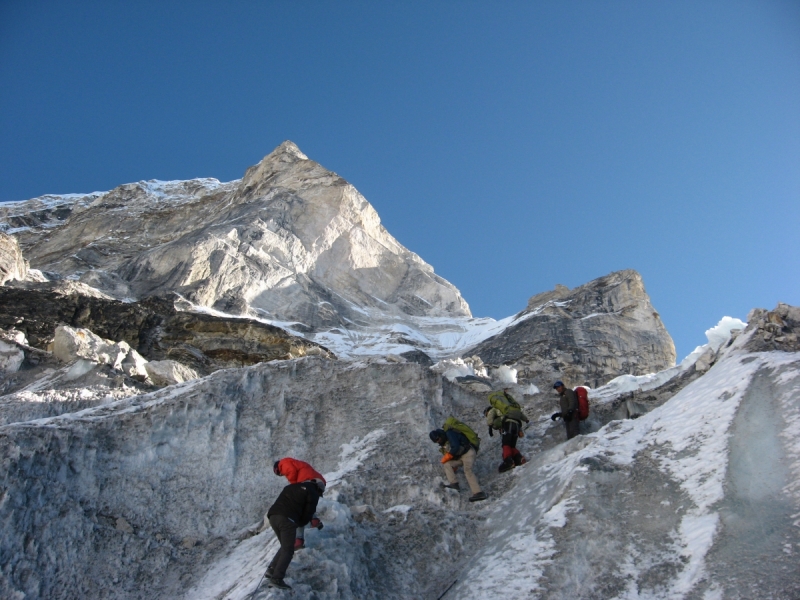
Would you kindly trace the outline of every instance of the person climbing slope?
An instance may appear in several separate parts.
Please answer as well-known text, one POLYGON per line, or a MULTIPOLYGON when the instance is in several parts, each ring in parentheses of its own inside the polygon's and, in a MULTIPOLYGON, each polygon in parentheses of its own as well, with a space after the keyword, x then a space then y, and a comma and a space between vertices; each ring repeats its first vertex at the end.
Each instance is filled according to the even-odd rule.
POLYGON ((525 458, 516 447, 518 439, 523 436, 522 422, 528 422, 527 418, 522 411, 521 407, 511 395, 507 387, 500 391, 494 392, 489 395, 489 402, 492 404, 483 411, 489 428, 489 436, 492 437, 494 429, 502 432, 501 442, 502 446, 502 461, 497 469, 501 473, 507 471, 526 462, 525 458))
POLYGON ((560 380, 555 382, 554 389, 558 392, 561 411, 553 414, 550 419, 554 421, 560 417, 564 422, 566 429, 567 441, 579 434, 578 399, 576 394, 573 390, 568 388, 560 380))
POLYGON ((318 529, 324 528, 322 522, 314 516, 318 502, 324 491, 324 484, 311 481, 301 483, 289 484, 284 488, 268 512, 268 520, 280 543, 280 548, 273 558, 268 567, 265 575, 270 581, 269 585, 282 589, 292 589, 284 580, 286 572, 291 561, 295 550, 296 528, 310 524, 318 529))
POLYGON ((485 500, 487 496, 481 489, 478 481, 473 471, 473 467, 477 453, 476 445, 479 445, 479 438, 469 427, 450 416, 445 423, 445 429, 437 429, 430 432, 429 436, 432 441, 440 445, 440 451, 443 455, 441 460, 448 482, 446 488, 459 490, 460 486, 455 475, 455 469, 463 465, 465 476, 472 493, 469 499, 470 502, 485 500), (465 428, 476 441, 472 443, 465 433, 454 427, 465 428))
MULTIPOLYGON (((286 477, 290 484, 306 482, 306 481, 321 482, 324 491, 326 481, 323 476, 312 467, 309 463, 289 457, 286 457, 275 462, 273 468, 275 475, 286 477)), ((294 550, 296 551, 305 547, 304 537, 305 527, 299 526, 297 529, 297 536, 294 543, 294 550)))

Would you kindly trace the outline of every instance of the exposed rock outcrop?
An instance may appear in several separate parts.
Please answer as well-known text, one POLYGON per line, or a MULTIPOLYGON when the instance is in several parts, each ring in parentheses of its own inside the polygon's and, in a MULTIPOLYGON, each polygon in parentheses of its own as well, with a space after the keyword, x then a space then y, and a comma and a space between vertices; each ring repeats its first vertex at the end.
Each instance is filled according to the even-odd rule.
POLYGON ((549 389, 557 378, 574 387, 581 384, 597 387, 622 374, 642 374, 659 371, 674 365, 676 356, 673 342, 645 291, 641 276, 633 270, 625 270, 599 278, 572 290, 562 286, 531 298, 527 308, 517 316, 515 324, 469 351, 480 356, 487 365, 511 365, 518 370, 519 381, 529 381, 543 389, 549 389))
POLYGON ((24 333, 32 346, 47 350, 58 325, 87 329, 104 339, 124 342, 148 360, 176 360, 204 375, 220 368, 245 366, 265 361, 317 354, 328 357, 334 357, 329 351, 319 345, 288 333, 282 329, 250 319, 220 317, 208 314, 178 311, 170 298, 148 298, 141 302, 122 302, 100 294, 89 295, 90 290, 82 284, 33 283, 22 287, 0 287, 0 328, 7 329, 12 327, 24 333))
POLYGON ((192 380, 198 377, 195 371, 176 361, 170 360, 164 360, 162 361, 153 361, 147 362, 144 366, 148 376, 155 386, 167 386, 192 380))
POLYGON ((113 369, 125 372, 128 376, 146 378, 147 374, 144 368, 146 361, 124 341, 115 343, 111 340, 104 340, 87 329, 74 329, 68 326, 60 325, 55 330, 53 345, 53 353, 55 357, 63 362, 71 363, 77 360, 85 360, 99 364, 109 364, 113 369))
POLYGON ((11 280, 23 280, 27 277, 28 267, 27 261, 23 257, 22 252, 16 238, 0 232, 0 286, 11 280))
POLYGON ((789 352, 800 352, 800 308, 783 303, 779 303, 774 310, 770 311, 761 308, 753 309, 749 314, 747 318, 748 325, 745 331, 749 336, 747 348, 752 351, 766 351, 775 350, 789 352))

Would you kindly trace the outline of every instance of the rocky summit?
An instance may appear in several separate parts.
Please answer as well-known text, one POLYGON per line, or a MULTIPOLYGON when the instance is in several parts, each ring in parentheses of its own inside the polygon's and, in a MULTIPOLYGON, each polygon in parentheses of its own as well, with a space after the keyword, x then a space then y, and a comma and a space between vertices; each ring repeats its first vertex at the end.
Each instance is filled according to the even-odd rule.
POLYGON ((518 371, 518 377, 542 386, 559 379, 598 388, 623 373, 638 375, 658 371, 674 364, 676 357, 673 342, 645 291, 641 276, 635 271, 625 270, 602 277, 570 291, 566 286, 558 286, 552 291, 538 294, 530 299, 527 308, 517 315, 514 323, 496 335, 482 342, 470 351, 489 365, 513 365, 518 371))
MULTIPOLYGON (((116 298, 140 298, 174 291, 194 303, 227 312, 254 314, 281 321, 298 321, 310 327, 346 326, 351 322, 364 321, 364 309, 379 309, 382 313, 427 316, 469 316, 469 309, 456 288, 436 275, 417 255, 404 248, 382 227, 376 211, 351 184, 306 157, 292 142, 284 142, 239 180, 225 184, 209 179, 175 182, 145 182, 123 185, 84 204, 75 199, 72 211, 62 204, 58 222, 47 221, 47 227, 27 227, 23 252, 33 266, 55 277, 74 278, 116 298)), ((17 215, 6 215, 9 228, 35 220, 17 215)))
POLYGON ((709 341, 676 365, 674 346, 636 271, 620 270, 570 290, 563 286, 534 295, 520 312, 499 321, 473 317, 457 289, 387 233, 371 205, 348 182, 309 159, 292 142, 285 142, 237 180, 144 181, 90 194, 53 195, 0 206, 0 597, 16 600, 97 598, 255 600, 288 598, 375 600, 522 599, 795 599, 800 591, 800 308, 753 309, 746 323, 726 316, 706 333, 709 341), (279 543, 264 516, 287 481, 272 474, 272 462, 287 456, 309 461, 329 484, 317 510, 325 529, 308 531, 286 574, 290 593, 262 581, 279 543), (440 453, 427 434, 453 415, 481 436, 474 470, 487 500, 472 503, 460 468, 460 489, 445 488, 440 453), (516 441, 525 463, 501 471, 501 436, 483 421, 489 393, 504 388, 519 400, 529 421, 516 441), (588 387, 590 412, 568 441, 552 381, 588 387))

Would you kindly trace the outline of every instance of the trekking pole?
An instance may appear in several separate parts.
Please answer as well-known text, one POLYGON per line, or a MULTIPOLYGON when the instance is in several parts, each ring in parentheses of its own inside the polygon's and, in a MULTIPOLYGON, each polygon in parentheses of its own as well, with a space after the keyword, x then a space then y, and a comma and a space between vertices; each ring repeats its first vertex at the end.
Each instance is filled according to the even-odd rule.
POLYGON ((263 581, 265 577, 265 573, 264 573, 259 581, 258 585, 256 587, 253 591, 248 594, 247 598, 248 600, 253 597, 254 594, 259 590, 260 586, 263 581))
POLYGON ((458 580, 457 579, 452 583, 447 588, 437 599, 438 600, 442 600, 449 590, 456 584, 458 580))

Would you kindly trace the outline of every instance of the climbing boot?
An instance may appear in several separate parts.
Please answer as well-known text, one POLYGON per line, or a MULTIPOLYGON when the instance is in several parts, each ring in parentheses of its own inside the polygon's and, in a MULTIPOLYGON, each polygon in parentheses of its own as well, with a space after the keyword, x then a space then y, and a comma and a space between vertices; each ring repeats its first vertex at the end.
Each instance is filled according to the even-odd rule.
POLYGON ((507 458, 501 463, 498 468, 498 472, 501 473, 511 470, 514 466, 514 462, 511 458, 507 458))
POLYGON ((454 482, 456 483, 452 483, 444 484, 443 487, 448 489, 452 489, 458 491, 460 490, 460 486, 459 482, 454 482))
POLYGON ((281 578, 271 577, 269 581, 269 586, 278 588, 280 589, 289 590, 293 589, 281 578))
POLYGON ((472 495, 469 499, 469 501, 472 502, 481 501, 487 499, 487 495, 483 492, 482 491, 472 495))

